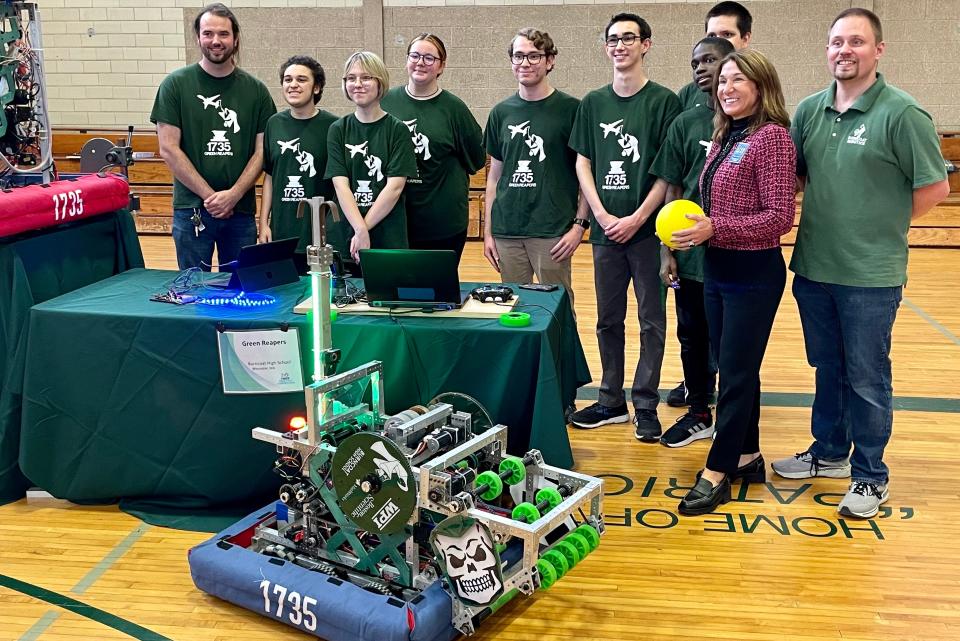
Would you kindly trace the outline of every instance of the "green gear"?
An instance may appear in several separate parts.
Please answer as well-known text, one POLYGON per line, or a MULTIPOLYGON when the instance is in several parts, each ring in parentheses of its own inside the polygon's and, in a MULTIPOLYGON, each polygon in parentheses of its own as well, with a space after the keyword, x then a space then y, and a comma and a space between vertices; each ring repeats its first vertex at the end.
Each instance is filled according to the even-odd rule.
POLYGON ((557 489, 550 487, 546 487, 539 490, 536 495, 536 500, 538 504, 542 502, 546 501, 548 505, 548 511, 555 509, 563 501, 563 497, 557 489))
POLYGON ((490 501, 495 499, 502 493, 503 487, 503 483, 499 476, 492 471, 488 470, 480 474, 476 479, 476 488, 486 484, 489 487, 479 496, 486 501, 490 501))
POLYGON ((523 482, 526 476, 526 469, 521 459, 514 457, 506 457, 499 463, 499 472, 502 474, 509 471, 511 473, 503 480, 509 485, 515 485, 523 482))
POLYGON ((549 589, 558 579, 557 573, 552 564, 544 559, 539 559, 536 564, 536 566, 540 574, 541 584, 541 589, 549 589))
POLYGON ((560 552, 554 549, 550 549, 542 555, 541 559, 550 563, 553 567, 558 578, 562 578, 569 570, 570 566, 565 556, 560 552))
POLYGON ((575 533, 579 534, 585 538, 590 546, 590 551, 596 550, 600 543, 600 536, 595 528, 588 524, 583 524, 574 530, 575 533))
POLYGON ((527 523, 532 523, 540 519, 541 516, 539 511, 536 506, 528 502, 524 502, 517 505, 513 510, 511 515, 513 519, 527 523))

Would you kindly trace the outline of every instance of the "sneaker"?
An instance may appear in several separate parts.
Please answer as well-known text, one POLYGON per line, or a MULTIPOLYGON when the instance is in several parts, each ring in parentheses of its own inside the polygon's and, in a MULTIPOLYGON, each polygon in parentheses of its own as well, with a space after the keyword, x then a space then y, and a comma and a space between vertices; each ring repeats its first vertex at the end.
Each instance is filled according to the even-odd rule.
POLYGON ((838 507, 838 512, 844 516, 863 518, 871 518, 879 512, 879 506, 888 500, 889 494, 887 485, 861 481, 853 481, 838 507))
POLYGON ((635 426, 635 434, 636 438, 644 442, 656 442, 660 439, 662 429, 655 409, 640 409, 636 409, 633 421, 635 426))
POLYGON ((576 428, 587 429, 593 429, 608 424, 628 422, 630 418, 626 403, 616 407, 606 407, 597 402, 585 408, 574 412, 569 417, 570 424, 576 428))
POLYGON ((689 411, 678 419, 664 434, 660 439, 661 444, 671 448, 681 447, 698 440, 711 437, 714 432, 712 414, 708 411, 704 413, 696 413, 689 411))
POLYGON ((678 385, 668 393, 666 400, 669 407, 682 407, 687 405, 686 396, 686 390, 684 381, 680 381, 678 385))
POLYGON ((834 460, 818 459, 809 450, 795 455, 774 461, 771 465, 772 469, 780 476, 791 479, 801 479, 814 477, 849 478, 851 474, 851 466, 847 458, 834 460))
POLYGON ((564 415, 566 423, 570 424, 571 420, 571 416, 577 411, 576 405, 572 403, 564 409, 564 415))

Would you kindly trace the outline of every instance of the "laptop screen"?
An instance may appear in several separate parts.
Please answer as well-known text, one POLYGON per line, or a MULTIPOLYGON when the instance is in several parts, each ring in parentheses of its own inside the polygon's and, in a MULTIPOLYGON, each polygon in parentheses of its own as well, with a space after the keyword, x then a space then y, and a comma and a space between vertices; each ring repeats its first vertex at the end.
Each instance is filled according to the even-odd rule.
POLYGON ((465 297, 461 293, 458 273, 458 260, 455 252, 448 250, 407 250, 369 249, 360 251, 360 262, 368 303, 372 306, 411 307, 461 306, 465 297))

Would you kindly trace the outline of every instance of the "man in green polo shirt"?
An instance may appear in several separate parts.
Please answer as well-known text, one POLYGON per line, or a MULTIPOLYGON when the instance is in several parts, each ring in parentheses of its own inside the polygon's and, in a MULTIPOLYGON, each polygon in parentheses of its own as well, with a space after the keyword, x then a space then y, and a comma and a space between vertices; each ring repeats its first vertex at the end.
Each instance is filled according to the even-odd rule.
MULTIPOLYGON (((704 26, 705 36, 722 38, 727 40, 738 50, 746 48, 750 42, 752 34, 752 17, 749 11, 739 2, 731 1, 723 1, 713 6, 706 14, 704 26)), ((695 81, 683 86, 678 93, 683 111, 705 104, 703 93, 695 81)))
POLYGON ((666 324, 659 274, 659 242, 654 235, 655 214, 663 202, 667 183, 648 172, 673 120, 680 112, 680 102, 673 92, 647 78, 642 61, 652 42, 649 23, 632 13, 615 14, 605 29, 605 50, 613 65, 613 83, 588 93, 581 102, 569 143, 577 153, 577 172, 582 192, 592 212, 590 241, 593 251, 597 314, 597 336, 603 373, 597 403, 576 412, 569 418, 574 426, 591 429, 605 424, 627 422, 630 417, 623 390, 625 359, 625 324, 628 288, 632 280, 636 297, 641 334, 641 348, 631 390, 636 438, 657 443, 662 433, 657 413, 659 376, 663 358, 666 324))
POLYGON ((816 390, 811 420, 814 442, 806 451, 774 462, 771 467, 781 476, 795 479, 819 476, 851 479, 849 489, 837 508, 843 516, 872 518, 888 497, 888 469, 882 458, 892 430, 892 380, 890 354, 892 328, 905 284, 908 250, 907 234, 912 220, 924 214, 948 195, 949 187, 932 118, 906 93, 887 84, 876 68, 885 48, 880 21, 872 11, 853 7, 840 13, 831 25, 827 46, 827 63, 834 80, 830 87, 805 99, 797 108, 792 130, 798 152, 797 173, 805 185, 802 216, 790 267, 794 271, 793 292, 799 308, 808 362, 816 369, 816 390))
MULTIPOLYGON (((291 109, 277 113, 268 120, 265 131, 263 155, 265 175, 262 192, 259 243, 293 237, 300 239, 294 256, 300 274, 307 272, 306 247, 313 241, 310 217, 297 215, 301 200, 321 196, 327 200, 335 198, 331 181, 323 178, 327 162, 327 135, 329 127, 338 117, 317 107, 322 96, 326 77, 323 68, 314 58, 300 55, 291 57, 280 66, 280 78, 283 97, 291 109)), ((342 246, 343 242, 331 237, 343 231, 332 219, 325 222, 331 245, 342 246)))
POLYGON ((215 3, 204 8, 195 18, 194 28, 201 55, 201 62, 173 71, 160 85, 150 118, 157 126, 159 150, 174 176, 173 215, 173 237, 180 269, 197 267, 209 271, 215 244, 220 269, 229 271, 242 246, 254 244, 257 238, 254 186, 262 170, 262 140, 267 121, 277 110, 263 82, 236 67, 236 54, 239 49, 239 24, 233 13, 223 4, 215 3))
MULTIPOLYGON (((704 306, 703 267, 705 249, 702 245, 676 253, 662 244, 660 277, 665 285, 674 289, 677 321, 677 336, 684 376, 682 403, 691 407, 661 438, 661 443, 669 447, 679 447, 713 435, 714 429, 709 403, 715 383, 716 369, 712 364, 707 318, 704 306)), ((733 44, 724 38, 706 37, 693 48, 691 61, 693 77, 704 96, 704 103, 683 112, 671 124, 650 172, 668 183, 665 202, 682 198, 701 204, 699 181, 712 142, 715 101, 712 91, 713 76, 725 56, 735 50, 733 44)))
POLYGON ((484 237, 484 255, 501 276, 503 282, 525 283, 533 280, 534 273, 539 283, 564 285, 573 302, 571 274, 571 257, 578 247, 588 224, 585 200, 579 204, 574 152, 567 145, 579 103, 577 99, 551 86, 547 75, 553 70, 557 49, 549 33, 526 27, 518 32, 508 49, 513 71, 519 85, 517 93, 494 106, 489 115, 484 134, 484 144, 492 159, 486 178, 484 237))

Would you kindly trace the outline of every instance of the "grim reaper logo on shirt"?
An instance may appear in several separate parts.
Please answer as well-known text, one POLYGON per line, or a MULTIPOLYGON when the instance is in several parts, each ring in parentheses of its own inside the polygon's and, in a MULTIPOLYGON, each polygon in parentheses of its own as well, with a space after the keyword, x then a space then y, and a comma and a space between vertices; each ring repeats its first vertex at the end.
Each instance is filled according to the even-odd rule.
POLYGON ((436 559, 447 578, 450 589, 461 601, 469 605, 484 606, 494 602, 503 593, 503 579, 500 559, 495 547, 492 535, 487 527, 478 520, 461 515, 446 519, 436 526, 430 536, 430 543, 436 559))
POLYGON ((240 129, 237 112, 225 106, 222 101, 219 94, 207 98, 197 93, 197 97, 202 102, 204 111, 209 107, 213 107, 217 112, 223 121, 223 126, 228 129, 232 129, 233 133, 239 133, 240 129))

